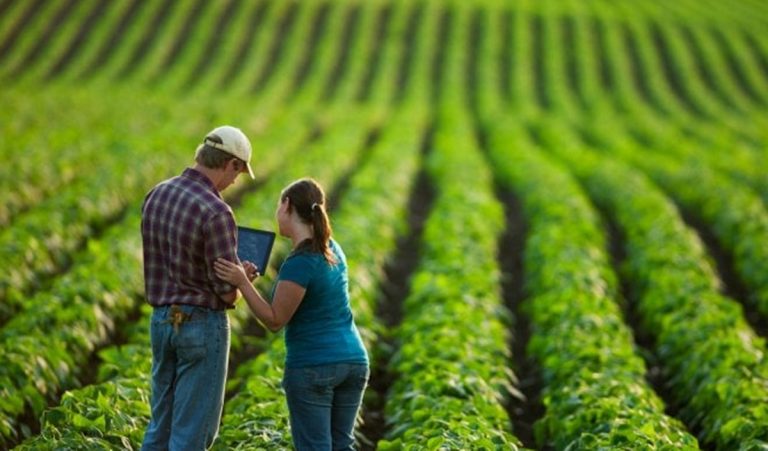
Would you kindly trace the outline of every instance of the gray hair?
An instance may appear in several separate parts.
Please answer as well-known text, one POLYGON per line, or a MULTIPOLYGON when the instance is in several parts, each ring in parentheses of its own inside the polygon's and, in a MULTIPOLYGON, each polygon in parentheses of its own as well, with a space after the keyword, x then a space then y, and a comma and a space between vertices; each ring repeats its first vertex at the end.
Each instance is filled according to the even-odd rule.
MULTIPOLYGON (((230 154, 206 144, 200 144, 197 148, 195 154, 195 161, 205 167, 212 169, 219 169, 225 167, 228 161, 236 157, 230 154)), ((221 138, 214 134, 212 135, 208 135, 206 139, 218 143, 222 143, 221 138)))

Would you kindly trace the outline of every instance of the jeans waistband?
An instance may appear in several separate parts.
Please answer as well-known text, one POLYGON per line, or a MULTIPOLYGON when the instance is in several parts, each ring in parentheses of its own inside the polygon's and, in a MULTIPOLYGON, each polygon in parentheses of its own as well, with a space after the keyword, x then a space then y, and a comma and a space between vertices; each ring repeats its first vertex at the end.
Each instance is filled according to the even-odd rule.
POLYGON ((216 310, 205 307, 185 304, 168 304, 170 305, 155 306, 153 316, 158 319, 168 319, 174 315, 181 316, 183 322, 193 321, 206 319, 212 315, 217 316, 227 315, 225 310, 216 310))

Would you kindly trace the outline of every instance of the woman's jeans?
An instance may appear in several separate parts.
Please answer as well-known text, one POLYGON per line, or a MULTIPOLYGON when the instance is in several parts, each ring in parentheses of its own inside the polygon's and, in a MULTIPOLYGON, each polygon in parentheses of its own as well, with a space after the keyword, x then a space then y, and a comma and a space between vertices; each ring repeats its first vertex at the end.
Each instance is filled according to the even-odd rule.
POLYGON ((354 450, 354 437, 353 430, 369 375, 369 370, 367 364, 351 364, 341 363, 300 368, 286 368, 282 384, 285 390, 290 414, 290 420, 293 442, 297 450, 354 450))
POLYGON ((216 311, 199 307, 180 305, 155 308, 151 319, 150 332, 153 357, 152 372, 151 421, 145 433, 142 450, 176 450, 193 451, 207 449, 212 443, 217 435, 223 407, 224 387, 228 363, 230 340, 229 319, 225 311, 216 311))

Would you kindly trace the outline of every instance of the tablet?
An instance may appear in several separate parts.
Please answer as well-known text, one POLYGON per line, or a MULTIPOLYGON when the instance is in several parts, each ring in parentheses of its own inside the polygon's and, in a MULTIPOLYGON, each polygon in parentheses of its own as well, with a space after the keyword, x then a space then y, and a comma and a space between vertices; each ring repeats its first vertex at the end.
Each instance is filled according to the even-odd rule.
POLYGON ((268 267, 268 263, 274 242, 275 238, 275 233, 269 231, 256 229, 240 226, 238 226, 238 243, 237 254, 241 262, 249 261, 257 266, 259 274, 264 274, 268 267))

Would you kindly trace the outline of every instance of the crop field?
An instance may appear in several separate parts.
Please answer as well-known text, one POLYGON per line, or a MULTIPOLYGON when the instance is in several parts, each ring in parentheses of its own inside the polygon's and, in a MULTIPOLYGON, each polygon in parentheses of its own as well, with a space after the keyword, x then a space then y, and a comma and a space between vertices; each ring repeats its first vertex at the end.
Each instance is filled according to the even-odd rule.
MULTIPOLYGON (((768 2, 761 0, 121 0, 0 0, 0 379, 0 449, 43 450, 139 449, 149 415, 151 353, 139 231, 141 201, 151 186, 192 164, 194 150, 206 132, 223 123, 242 127, 253 143, 255 180, 243 179, 224 193, 240 224, 275 230, 274 207, 281 188, 294 179, 311 175, 328 190, 334 235, 348 254, 353 312, 371 356, 372 374, 356 434, 361 450, 659 449, 767 450, 768 441, 768 2)), ((215 450, 291 449, 287 408, 280 384, 284 354, 282 336, 265 332, 240 300, 230 315, 233 338, 225 408, 215 450)), ((267 293, 290 243, 278 239, 269 270, 256 284, 267 293)))

